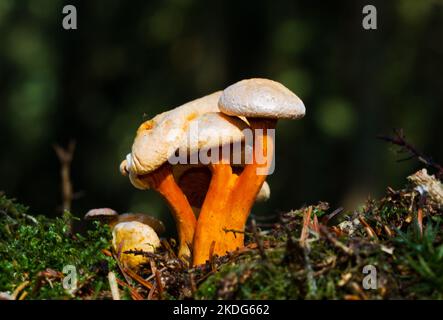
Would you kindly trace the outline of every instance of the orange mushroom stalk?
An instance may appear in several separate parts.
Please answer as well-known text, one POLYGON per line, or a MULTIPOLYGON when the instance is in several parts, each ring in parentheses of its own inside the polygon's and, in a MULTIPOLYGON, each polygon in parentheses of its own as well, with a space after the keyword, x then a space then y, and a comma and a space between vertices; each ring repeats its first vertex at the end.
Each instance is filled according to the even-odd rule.
POLYGON ((153 190, 155 190, 160 193, 167 203, 171 211, 175 221, 179 240, 179 249, 178 253, 180 257, 186 256, 191 257, 190 249, 192 245, 196 223, 196 219, 193 211, 186 197, 175 181, 169 164, 164 164, 161 168, 150 174, 144 176, 140 176, 139 179, 147 182, 153 190))
POLYGON ((225 89, 219 101, 219 107, 222 112, 231 116, 246 117, 253 132, 254 139, 252 157, 252 163, 246 164, 242 172, 238 175, 232 172, 231 164, 212 164, 212 179, 204 202, 202 207, 195 232, 193 248, 193 265, 204 264, 209 259, 210 249, 214 242, 214 254, 223 255, 227 252, 236 250, 244 245, 244 230, 250 211, 261 188, 272 168, 274 149, 274 130, 278 118, 298 119, 305 115, 305 108, 302 102, 297 96, 284 86, 271 80, 261 79, 251 79, 241 81, 225 89))
POLYGON ((264 130, 263 134, 254 134, 255 143, 253 149, 252 163, 246 165, 240 175, 234 173, 230 164, 211 164, 212 178, 208 191, 200 213, 194 238, 193 255, 193 265, 200 265, 209 259, 209 252, 214 241, 214 247, 213 254, 222 255, 242 247, 244 243, 244 230, 247 219, 266 178, 273 159, 269 157, 265 163, 257 160, 256 153, 272 154, 273 146, 273 138, 267 134, 268 130, 264 130))

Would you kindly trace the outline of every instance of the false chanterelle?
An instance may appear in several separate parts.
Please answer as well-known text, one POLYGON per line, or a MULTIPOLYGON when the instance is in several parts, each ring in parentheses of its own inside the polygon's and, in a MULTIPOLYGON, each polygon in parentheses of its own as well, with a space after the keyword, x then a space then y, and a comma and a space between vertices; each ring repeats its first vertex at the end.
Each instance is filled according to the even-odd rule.
POLYGON ((305 115, 305 107, 302 101, 292 92, 281 84, 267 79, 248 79, 236 83, 223 90, 187 103, 170 111, 163 113, 144 123, 138 129, 131 152, 122 163, 120 167, 122 174, 128 175, 133 185, 140 189, 154 189, 164 197, 170 208, 175 219, 179 238, 179 257, 191 257, 193 265, 203 264, 209 259, 210 251, 220 256, 244 246, 243 232, 254 201, 269 199, 270 189, 265 180, 272 171, 275 159, 273 159, 275 131, 277 119, 298 119, 305 115))

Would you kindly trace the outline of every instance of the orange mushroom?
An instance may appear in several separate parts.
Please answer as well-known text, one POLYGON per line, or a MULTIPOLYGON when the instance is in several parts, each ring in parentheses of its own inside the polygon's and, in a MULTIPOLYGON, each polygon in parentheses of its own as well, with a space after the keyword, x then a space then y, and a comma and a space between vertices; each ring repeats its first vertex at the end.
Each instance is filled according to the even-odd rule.
POLYGON ((208 259, 211 246, 214 241, 214 253, 221 255, 244 246, 244 238, 243 231, 252 206, 267 176, 272 170, 274 147, 274 130, 278 118, 298 119, 305 115, 305 107, 302 101, 291 91, 279 83, 265 79, 247 79, 239 82, 225 89, 219 101, 220 111, 231 116, 246 117, 252 130, 253 142, 251 159, 250 163, 246 163, 242 172, 238 175, 232 171, 232 166, 228 163, 223 163, 212 165, 212 179, 201 210, 195 233, 193 247, 193 265, 205 263, 208 259), (235 230, 240 232, 227 232, 227 230, 235 230))
POLYGON ((208 112, 218 111, 217 102, 222 92, 217 92, 185 104, 170 111, 165 112, 142 124, 139 128, 132 147, 132 151, 122 163, 120 169, 123 175, 129 175, 131 182, 135 187, 143 190, 148 189, 153 189, 160 193, 169 205, 176 223, 179 240, 179 257, 191 256, 190 247, 193 241, 196 219, 188 200, 177 184, 173 176, 172 164, 168 162, 182 142, 182 138, 192 120, 201 115, 208 112))

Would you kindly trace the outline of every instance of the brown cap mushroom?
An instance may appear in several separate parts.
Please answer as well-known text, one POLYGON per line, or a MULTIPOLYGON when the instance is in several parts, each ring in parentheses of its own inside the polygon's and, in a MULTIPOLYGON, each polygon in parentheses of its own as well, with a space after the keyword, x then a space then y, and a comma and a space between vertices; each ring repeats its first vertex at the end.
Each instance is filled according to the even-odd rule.
POLYGON ((215 240, 214 253, 223 254, 243 246, 244 238, 242 233, 227 233, 225 229, 243 231, 252 206, 270 171, 273 159, 274 137, 273 132, 278 118, 297 119, 305 115, 305 106, 297 96, 284 86, 274 81, 265 79, 249 79, 235 83, 224 90, 219 101, 219 110, 231 116, 245 117, 253 131, 252 134, 254 139, 251 163, 247 163, 242 172, 238 175, 232 172, 232 167, 228 165, 218 167, 218 172, 214 172, 209 190, 213 187, 226 190, 222 196, 218 193, 208 192, 199 217, 199 221, 195 232, 193 248, 193 265, 203 264, 209 257, 211 243, 215 240), (219 215, 221 211, 225 213, 226 218, 224 226, 219 224, 214 225, 211 217, 219 215), (268 156, 262 161, 258 161, 264 154, 268 156))
POLYGON ((99 221, 107 223, 114 220, 118 218, 118 214, 115 210, 108 208, 98 208, 96 209, 92 209, 87 212, 84 217, 85 220, 99 220, 99 221))

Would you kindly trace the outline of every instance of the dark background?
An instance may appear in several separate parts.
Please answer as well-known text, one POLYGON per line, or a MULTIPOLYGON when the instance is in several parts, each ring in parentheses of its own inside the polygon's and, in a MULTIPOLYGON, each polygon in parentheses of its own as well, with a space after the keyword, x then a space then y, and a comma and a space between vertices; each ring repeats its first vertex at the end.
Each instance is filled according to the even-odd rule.
POLYGON ((276 170, 269 180, 272 191, 271 200, 254 208, 254 214, 269 216, 321 200, 352 209, 352 204, 367 197, 381 195, 387 186, 400 187, 405 183, 405 177, 421 166, 415 161, 396 163, 398 156, 389 145, 376 139, 377 134, 389 134, 393 128, 403 128, 410 141, 439 162, 443 161, 442 135, 443 103, 443 3, 437 0, 345 1, 207 1, 185 0, 161 1, 122 1, 0 0, 0 190, 32 207, 32 212, 58 216, 61 203, 59 165, 52 144, 66 145, 72 139, 76 139, 77 147, 72 167, 72 182, 80 197, 73 202, 73 213, 81 217, 89 208, 112 207, 120 212, 140 211, 169 220, 167 207, 153 191, 137 191, 118 171, 119 165, 129 151, 138 125, 156 114, 220 89, 244 78, 265 77, 280 81, 303 99, 307 109, 307 116, 299 121, 280 121, 277 130, 276 170), (378 30, 367 31, 362 28, 362 9, 364 4, 375 4, 378 11, 378 30), (78 12, 78 30, 65 31, 62 27, 62 7, 67 4, 76 5, 78 12))

